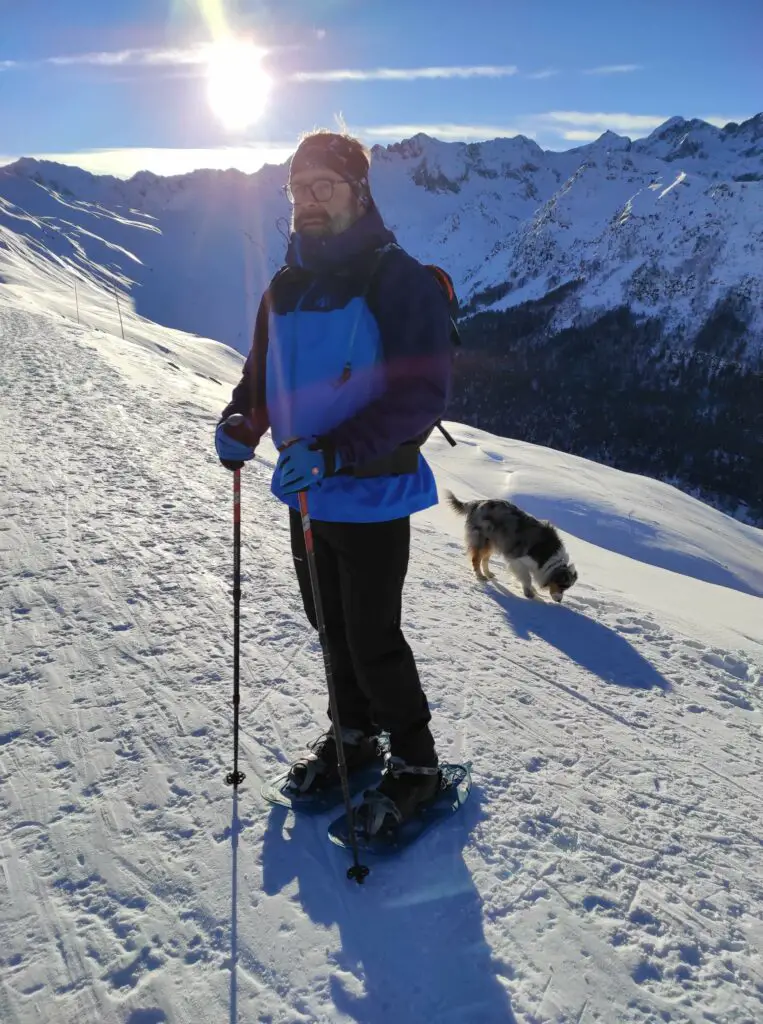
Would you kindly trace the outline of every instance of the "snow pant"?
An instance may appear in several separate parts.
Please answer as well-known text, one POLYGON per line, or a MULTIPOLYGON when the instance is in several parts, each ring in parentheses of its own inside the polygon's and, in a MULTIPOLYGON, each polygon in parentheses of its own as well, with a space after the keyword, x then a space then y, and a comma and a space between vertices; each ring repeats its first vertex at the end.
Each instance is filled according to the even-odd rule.
MULTIPOLYGON (((384 729, 390 733, 390 753, 413 765, 428 766, 438 763, 429 724, 431 716, 411 650, 401 630, 402 593, 408 566, 410 546, 410 518, 406 517, 380 523, 339 523, 311 520, 321 600, 323 605, 328 651, 331 661, 341 727, 359 729, 371 736, 384 729)), ((290 509, 290 527, 293 558, 306 615, 313 627, 318 629, 300 514, 290 509)))

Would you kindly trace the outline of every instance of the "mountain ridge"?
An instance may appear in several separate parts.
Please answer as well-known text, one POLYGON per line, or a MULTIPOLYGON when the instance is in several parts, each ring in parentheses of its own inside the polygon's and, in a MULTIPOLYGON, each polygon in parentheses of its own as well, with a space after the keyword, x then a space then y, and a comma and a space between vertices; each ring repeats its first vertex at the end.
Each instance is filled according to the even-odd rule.
MULTIPOLYGON (((755 469, 763 437, 763 281, 763 114, 719 127, 702 120, 671 117, 642 140, 604 132, 596 141, 561 152, 546 151, 524 136, 473 143, 441 141, 422 134, 372 150, 372 185, 379 207, 401 244, 423 262, 438 263, 450 271, 463 306, 462 332, 468 354, 458 373, 453 405, 460 419, 496 433, 523 436, 628 469, 669 478, 742 517, 763 518, 763 488, 755 469)), ((283 191, 286 165, 266 165, 257 172, 202 170, 167 178, 143 171, 126 181, 25 158, 0 170, 0 226, 24 235, 72 275, 97 272, 147 319, 248 350, 259 297, 283 259, 291 211, 283 191)))

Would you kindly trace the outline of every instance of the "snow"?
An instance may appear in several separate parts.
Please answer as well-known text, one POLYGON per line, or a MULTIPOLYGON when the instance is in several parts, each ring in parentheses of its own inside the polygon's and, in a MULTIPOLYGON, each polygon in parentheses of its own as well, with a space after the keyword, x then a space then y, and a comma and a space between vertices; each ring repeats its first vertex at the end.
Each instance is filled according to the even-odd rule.
POLYGON ((123 341, 111 291, 92 273, 80 291, 81 325, 55 264, 23 239, 0 250, 0 420, 0 593, 4 654, 0 667, 1 1020, 5 1023, 218 1024, 222 1021, 321 1024, 511 1024, 749 1023, 763 1017, 762 751, 763 536, 666 485, 451 422, 455 450, 435 433, 426 447, 440 485, 462 497, 507 495, 558 524, 581 577, 562 605, 524 599, 500 564, 495 584, 476 584, 463 552, 462 522, 444 504, 415 518, 404 622, 430 698, 441 756, 473 762, 474 792, 461 815, 393 862, 375 862, 362 889, 344 879, 349 860, 324 837, 327 820, 298 818, 263 803, 258 786, 323 727, 326 698, 318 645, 303 616, 292 569, 285 512, 268 491, 275 452, 267 439, 243 475, 242 765, 247 777, 237 797, 222 781, 231 763, 231 476, 219 467, 211 444, 214 422, 240 370, 241 357, 218 343, 153 325, 125 307, 123 341))

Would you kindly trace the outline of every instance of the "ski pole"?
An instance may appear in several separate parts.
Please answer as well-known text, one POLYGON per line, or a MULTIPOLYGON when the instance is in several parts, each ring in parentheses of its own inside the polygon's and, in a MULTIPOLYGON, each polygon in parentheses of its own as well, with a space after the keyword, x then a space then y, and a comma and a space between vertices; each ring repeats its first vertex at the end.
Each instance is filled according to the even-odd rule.
POLYGON ((239 709, 240 701, 239 678, 240 622, 241 576, 240 572, 241 562, 241 469, 236 469, 233 475, 233 601, 234 605, 233 694, 234 719, 233 750, 233 770, 225 775, 225 782, 235 788, 244 780, 245 774, 238 769, 239 731, 239 709))
POLYGON ((361 884, 369 873, 369 868, 359 863, 359 858, 348 779, 335 690, 333 672, 328 646, 323 608, 320 593, 311 522, 309 515, 307 493, 304 489, 298 493, 299 504, 318 632, 322 650, 337 757, 339 774, 350 833, 353 864, 347 871, 347 877, 361 884))

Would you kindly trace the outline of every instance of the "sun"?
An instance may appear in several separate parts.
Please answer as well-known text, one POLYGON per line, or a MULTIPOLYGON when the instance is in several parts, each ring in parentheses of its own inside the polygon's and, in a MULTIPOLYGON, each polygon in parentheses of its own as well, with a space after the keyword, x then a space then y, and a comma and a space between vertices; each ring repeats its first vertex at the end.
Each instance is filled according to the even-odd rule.
POLYGON ((271 80, 262 67, 264 51, 250 42, 229 39, 215 43, 210 47, 207 68, 207 87, 209 104, 215 115, 228 130, 240 131, 248 127, 261 117, 265 109, 271 86, 271 80))

